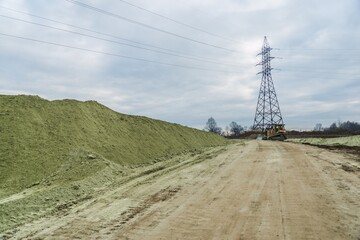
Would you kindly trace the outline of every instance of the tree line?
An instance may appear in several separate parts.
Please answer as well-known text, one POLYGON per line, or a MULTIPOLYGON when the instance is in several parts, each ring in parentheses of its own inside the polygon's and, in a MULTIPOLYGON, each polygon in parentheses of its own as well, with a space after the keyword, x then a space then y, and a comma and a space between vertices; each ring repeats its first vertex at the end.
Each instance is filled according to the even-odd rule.
POLYGON ((220 127, 217 124, 214 118, 212 117, 210 117, 206 123, 204 130, 214 133, 224 136, 231 136, 236 137, 240 136, 241 133, 244 132, 244 127, 234 121, 233 121, 227 126, 226 126, 224 130, 220 127))
MULTIPOLYGON (((223 129, 217 125, 216 120, 212 117, 210 117, 207 121, 204 130, 223 136, 230 137, 237 137, 241 135, 246 129, 246 127, 243 127, 239 124, 234 121, 233 121, 227 126, 223 129)), ((340 122, 342 121, 338 121, 333 123, 328 127, 323 127, 322 123, 317 123, 314 128, 313 131, 319 131, 332 132, 330 131, 336 132, 334 131, 341 132, 360 132, 360 123, 352 121, 340 122)))
POLYGON ((356 132, 360 131, 360 125, 358 122, 350 121, 343 122, 339 121, 335 122, 333 122, 330 126, 326 128, 326 127, 324 128, 321 123, 317 123, 314 128, 314 131, 339 131, 343 130, 347 131, 356 132))

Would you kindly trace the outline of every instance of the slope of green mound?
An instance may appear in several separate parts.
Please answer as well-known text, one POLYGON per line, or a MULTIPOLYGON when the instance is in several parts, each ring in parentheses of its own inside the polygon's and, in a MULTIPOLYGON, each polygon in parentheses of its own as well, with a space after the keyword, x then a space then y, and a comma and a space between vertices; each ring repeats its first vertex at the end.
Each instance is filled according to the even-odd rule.
POLYGON ((225 140, 217 135, 182 126, 144 117, 124 115, 113 111, 94 101, 81 102, 73 100, 48 101, 36 96, 0 96, 0 198, 22 190, 30 186, 45 182, 51 177, 58 182, 79 180, 97 172, 110 164, 114 164, 127 167, 134 167, 159 161, 163 158, 201 148, 225 144, 225 140), (88 161, 102 159, 102 161, 93 161, 89 166, 88 161), (61 172, 61 177, 55 177, 61 172))
POLYGON ((343 146, 360 146, 360 135, 355 135, 357 136, 340 137, 336 138, 314 138, 294 139, 289 139, 288 141, 300 143, 305 143, 317 145, 336 146, 340 145, 343 146))

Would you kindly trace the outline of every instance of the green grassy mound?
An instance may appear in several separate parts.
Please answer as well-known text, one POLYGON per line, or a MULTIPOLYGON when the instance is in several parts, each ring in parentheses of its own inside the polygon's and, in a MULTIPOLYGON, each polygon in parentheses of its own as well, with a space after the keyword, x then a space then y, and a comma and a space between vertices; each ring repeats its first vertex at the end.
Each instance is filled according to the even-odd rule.
POLYGON ((116 171, 121 172, 121 167, 130 168, 153 163, 177 154, 193 151, 200 148, 226 144, 225 140, 217 135, 179 125, 137 116, 130 116, 118 113, 94 101, 81 102, 73 100, 48 101, 36 96, 6 96, 0 95, 0 199, 33 186, 41 184, 48 185, 70 184, 75 181, 81 180, 105 170, 112 166, 116 171))
POLYGON ((313 138, 293 139, 289 139, 288 141, 300 143, 306 143, 315 145, 334 146, 360 146, 360 135, 356 135, 356 136, 343 137, 333 138, 313 138))

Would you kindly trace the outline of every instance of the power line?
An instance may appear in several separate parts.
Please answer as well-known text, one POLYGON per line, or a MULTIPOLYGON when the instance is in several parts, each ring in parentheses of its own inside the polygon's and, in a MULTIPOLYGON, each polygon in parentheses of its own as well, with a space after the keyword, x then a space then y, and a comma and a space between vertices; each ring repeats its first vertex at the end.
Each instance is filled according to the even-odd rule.
MULTIPOLYGON (((331 51, 329 50, 331 52, 317 52, 313 51, 307 52, 301 52, 301 57, 302 56, 304 55, 309 56, 313 55, 320 56, 333 55, 333 56, 350 55, 355 55, 359 56, 359 53, 357 52, 341 52, 343 53, 331 51)), ((293 55, 295 53, 291 51, 282 51, 281 54, 289 54, 293 55)), ((300 53, 300 52, 298 53, 299 55, 300 53)))
MULTIPOLYGON (((320 70, 328 72, 330 70, 335 70, 334 67, 330 66, 323 66, 315 68, 310 68, 305 66, 307 65, 301 65, 297 64, 294 68, 294 65, 290 64, 284 66, 285 69, 289 69, 294 70, 294 69, 298 70, 302 70, 309 71, 307 70, 314 71, 314 70, 316 71, 320 70)), ((336 70, 344 70, 344 69, 348 71, 355 70, 359 70, 358 66, 346 66, 346 67, 342 69, 338 67, 336 70)))
POLYGON ((324 48, 323 49, 309 48, 291 48, 287 49, 281 48, 278 50, 293 51, 360 51, 360 49, 336 49, 326 48, 328 49, 324 48))
POLYGON ((219 38, 224 40, 231 41, 235 42, 235 40, 210 32, 197 27, 191 25, 174 19, 158 13, 147 9, 124 0, 118 0, 126 4, 141 10, 152 14, 175 23, 186 27, 203 33, 219 38))
MULTIPOLYGON (((312 76, 306 77, 306 80, 325 80, 323 79, 330 80, 345 80, 354 81, 359 80, 356 78, 352 78, 340 76, 338 77, 335 76, 325 77, 322 75, 322 77, 319 77, 315 75, 310 75, 312 76)), ((292 73, 287 72, 286 76, 286 80, 293 79, 298 79, 298 76, 294 76, 294 74, 292 73)), ((283 74, 279 74, 278 76, 277 74, 277 79, 279 79, 284 76, 283 74)))
POLYGON ((42 43, 44 44, 57 46, 89 52, 99 54, 116 57, 128 59, 138 61, 146 62, 156 64, 169 66, 181 68, 192 69, 197 70, 214 72, 231 73, 239 73, 241 72, 210 69, 206 68, 189 66, 185 65, 174 64, 145 59, 128 56, 99 51, 83 48, 68 45, 57 43, 30 38, 14 35, 4 33, 0 32, 0 35, 9 37, 19 39, 35 42, 42 43))
POLYGON ((324 71, 308 70, 304 70, 297 68, 287 68, 281 70, 281 74, 288 73, 286 74, 293 72, 305 74, 320 74, 325 78, 329 78, 323 74, 336 75, 342 75, 353 76, 353 78, 359 78, 360 74, 359 72, 359 74, 339 72, 333 72, 322 70, 324 71))
POLYGON ((113 43, 143 50, 149 51, 166 55, 173 56, 186 59, 202 62, 204 62, 223 65, 239 67, 238 65, 219 62, 196 58, 197 57, 190 57, 172 53, 165 52, 157 50, 147 48, 120 42, 98 37, 91 35, 81 33, 68 30, 51 26, 38 23, 12 17, 3 15, 0 14, 0 17, 8 18, 9 19, 22 22, 39 26, 52 29, 69 33, 87 37, 99 40, 113 43))
POLYGON ((358 61, 360 60, 360 56, 356 57, 342 56, 332 57, 334 56, 326 56, 320 55, 322 56, 292 56, 292 58, 288 57, 282 57, 278 59, 284 59, 288 62, 289 61, 301 61, 306 59, 306 61, 310 61, 307 59, 311 58, 313 58, 309 60, 313 60, 315 61, 320 60, 325 61, 323 60, 340 61, 358 61))
MULTIPOLYGON (((347 68, 338 68, 334 69, 334 67, 328 66, 324 66, 316 68, 310 68, 303 65, 298 65, 294 67, 294 65, 286 65, 282 67, 282 70, 286 71, 287 70, 297 70, 305 72, 309 72, 314 71, 318 72, 321 71, 326 72, 330 72, 329 69, 330 70, 336 70, 336 72, 343 71, 359 71, 358 67, 356 66, 351 66, 347 68)), ((334 71, 330 71, 332 72, 334 72, 334 71)))
POLYGON ((237 50, 225 48, 220 46, 208 43, 191 38, 178 34, 162 29, 153 26, 140 22, 130 19, 114 13, 95 7, 78 1, 72 0, 64 0, 66 1, 73 4, 92 10, 103 14, 106 15, 126 21, 143 27, 170 35, 176 37, 193 42, 203 45, 223 50, 230 52, 238 52, 237 50))
POLYGON ((156 46, 136 41, 121 37, 106 33, 92 30, 90 29, 81 27, 66 23, 51 19, 36 15, 21 11, 20 11, 2 6, 0 6, 0 8, 1 8, 14 12, 26 15, 37 18, 55 23, 74 28, 101 35, 121 40, 149 47, 157 49, 175 53, 184 55, 200 59, 211 60, 217 60, 215 59, 209 58, 205 58, 197 56, 186 54, 185 53, 174 50, 156 46))
POLYGON ((121 40, 128 41, 133 43, 150 47, 172 52, 181 53, 176 51, 168 49, 155 46, 154 45, 146 44, 128 39, 102 32, 96 31, 86 28, 81 27, 66 23, 51 19, 32 14, 26 12, 20 11, 2 6, 0 6, 0 8, 1 8, 18 13, 19 13, 37 18, 52 22, 57 23, 62 25, 71 27, 90 32, 102 35, 114 38, 121 40))

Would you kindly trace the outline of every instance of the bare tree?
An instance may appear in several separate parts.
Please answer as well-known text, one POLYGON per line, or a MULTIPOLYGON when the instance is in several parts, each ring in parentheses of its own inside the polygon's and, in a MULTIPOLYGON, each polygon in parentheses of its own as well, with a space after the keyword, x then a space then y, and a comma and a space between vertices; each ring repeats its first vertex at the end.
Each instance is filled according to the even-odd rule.
POLYGON ((214 118, 212 117, 210 117, 207 122, 205 128, 205 130, 218 134, 221 134, 221 128, 217 126, 217 124, 214 118))
POLYGON ((338 128, 335 122, 331 124, 329 128, 329 130, 336 130, 338 128))
POLYGON ((239 136, 242 131, 243 131, 243 127, 235 122, 233 122, 235 121, 231 122, 229 126, 230 126, 230 130, 233 136, 239 136))
POLYGON ((322 124, 321 123, 317 123, 314 128, 314 131, 322 131, 323 129, 322 124))

